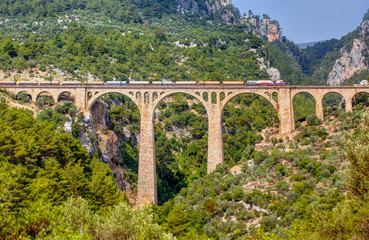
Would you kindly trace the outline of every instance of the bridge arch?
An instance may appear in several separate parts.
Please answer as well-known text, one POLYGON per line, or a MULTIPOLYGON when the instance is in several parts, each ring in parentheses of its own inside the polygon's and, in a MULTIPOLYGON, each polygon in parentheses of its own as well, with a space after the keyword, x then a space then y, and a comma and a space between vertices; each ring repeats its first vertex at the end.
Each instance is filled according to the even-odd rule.
MULTIPOLYGON (((317 102, 317 97, 312 92, 308 91, 300 91, 295 93, 291 96, 292 108, 293 118, 295 122, 297 122, 305 119, 308 115, 313 114, 319 115, 317 114, 319 114, 317 110, 317 104, 320 102, 317 102), (306 97, 299 103, 295 101, 298 101, 297 97, 299 96, 306 97), (313 100, 312 107, 313 108, 309 108, 309 101, 313 100), (302 105, 305 104, 307 105, 302 105)), ((322 116, 317 116, 320 117, 322 116)))
POLYGON ((57 98, 57 102, 64 101, 69 101, 75 103, 75 96, 71 93, 73 92, 68 91, 64 91, 60 93, 59 93, 57 98))
POLYGON ((20 91, 16 93, 15 98, 16 100, 20 100, 26 102, 33 101, 34 99, 32 98, 32 94, 27 91, 23 90, 25 91, 20 91))
MULTIPOLYGON (((186 187, 187 183, 186 179, 205 175, 208 168, 208 126, 209 118, 206 109, 206 105, 203 104, 196 94, 185 91, 173 91, 165 93, 149 104, 153 104, 153 118, 155 137, 155 161, 153 161, 156 166, 157 194, 159 204, 167 201, 169 196, 181 189, 178 186, 186 187), (191 162, 191 166, 185 169, 181 167, 183 159, 191 162), (179 143, 172 146, 164 144, 174 139, 179 143), (190 142, 186 140, 190 138, 194 140, 190 142), (173 163, 168 165, 169 161, 173 163)), ((150 99, 154 96, 156 92, 150 92, 150 99)))
MULTIPOLYGON (((325 111, 323 112, 326 112, 327 108, 330 107, 332 111, 339 109, 341 104, 344 103, 346 106, 346 102, 347 102, 345 97, 341 92, 337 91, 328 91, 322 96, 321 103, 325 111)), ((345 107, 342 108, 345 109, 345 107)))
POLYGON ((352 99, 352 109, 356 109, 357 105, 359 104, 368 106, 369 104, 369 91, 358 91, 353 95, 351 101, 352 99))
MULTIPOLYGON (((100 99, 104 96, 110 94, 120 94, 125 96, 134 102, 137 107, 139 108, 141 114, 141 110, 137 101, 131 94, 121 91, 107 91, 105 92, 96 92, 96 94, 92 96, 90 100, 88 102, 88 110, 92 111, 91 110, 92 106, 94 105, 96 101, 100 99)), ((90 93, 93 94, 93 92, 90 93)))
POLYGON ((223 112, 224 109, 227 104, 236 97, 247 94, 256 95, 261 97, 267 100, 274 108, 277 112, 278 114, 278 109, 277 104, 272 98, 274 92, 278 94, 279 93, 274 90, 271 92, 265 92, 263 93, 254 91, 246 92, 240 92, 236 93, 228 92, 227 96, 225 98, 222 102, 221 112, 223 112))
POLYGON ((39 104, 42 104, 38 106, 45 105, 45 104, 48 105, 54 105, 56 103, 55 98, 55 96, 51 93, 48 91, 42 91, 38 93, 35 99, 36 104, 37 106, 38 100, 42 97, 47 97, 51 100, 43 99, 46 100, 41 102, 44 102, 39 104))
POLYGON ((173 91, 164 93, 157 97, 155 101, 154 100, 153 112, 155 111, 159 103, 167 97, 168 97, 175 94, 186 94, 191 96, 198 100, 198 101, 202 103, 202 104, 205 108, 208 113, 208 102, 207 102, 201 97, 202 95, 201 93, 200 96, 195 93, 189 91, 183 90, 175 90, 177 91, 173 91))

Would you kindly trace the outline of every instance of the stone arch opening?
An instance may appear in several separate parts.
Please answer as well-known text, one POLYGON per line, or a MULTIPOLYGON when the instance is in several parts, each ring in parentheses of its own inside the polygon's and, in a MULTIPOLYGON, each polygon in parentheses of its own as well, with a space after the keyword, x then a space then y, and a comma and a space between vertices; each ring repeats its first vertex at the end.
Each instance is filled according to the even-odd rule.
MULTIPOLYGON (((294 119, 296 123, 299 123, 305 121, 307 116, 312 114, 316 114, 316 101, 313 95, 309 93, 305 92, 300 92, 293 96, 292 103, 293 103, 293 107, 294 119)), ((295 126, 298 127, 298 125, 295 126)))
POLYGON ((225 93, 223 92, 221 92, 220 95, 220 101, 223 101, 226 97, 225 93))
POLYGON ((203 100, 207 102, 209 98, 209 94, 206 92, 204 92, 203 95, 203 100))
POLYGON ((93 96, 91 91, 90 90, 87 94, 87 100, 90 101, 91 100, 93 96))
POLYGON ((47 107, 55 105, 55 100, 53 96, 50 92, 46 91, 42 91, 44 92, 39 93, 36 98, 36 103, 35 101, 36 106, 41 107, 39 108, 47 107))
POLYGON ((140 126, 141 114, 139 108, 134 100, 134 96, 116 92, 112 92, 99 95, 93 100, 89 106, 89 109, 94 126, 97 134, 90 137, 98 139, 99 152, 99 156, 102 161, 107 162, 113 171, 113 176, 117 179, 118 187, 123 191, 127 191, 126 187, 119 183, 118 179, 126 179, 127 175, 131 181, 131 186, 132 190, 136 191, 138 174, 139 152, 140 126))
POLYGON ((278 100, 278 93, 277 92, 273 92, 272 94, 272 98, 277 104, 278 100))
POLYGON ((324 118, 328 117, 329 118, 335 111, 340 110, 338 109, 345 110, 346 108, 346 103, 345 99, 342 95, 342 94, 335 92, 332 92, 325 94, 322 100, 323 110, 324 114, 324 118))
POLYGON ((149 103, 150 101, 150 94, 147 92, 145 92, 144 95, 144 101, 145 103, 149 103))
POLYGON ((136 95, 136 99, 139 100, 141 99, 141 92, 137 92, 136 95))
POLYGON ((213 92, 211 94, 211 100, 212 104, 217 104, 217 93, 213 92))
POLYGON ((230 97, 226 102, 222 110, 223 146, 225 164, 235 165, 241 161, 241 159, 250 159, 258 143, 265 142, 271 143, 273 136, 277 133, 277 129, 279 126, 279 120, 276 106, 263 96, 253 93, 243 93, 230 97))
POLYGON ((58 102, 63 102, 67 101, 75 103, 73 102, 75 102, 75 98, 73 94, 72 96, 72 93, 68 91, 63 91, 65 92, 60 93, 58 96, 57 102, 60 103, 58 102))
POLYGON ((206 175, 207 170, 208 140, 207 134, 208 128, 208 118, 206 109, 200 96, 183 93, 169 93, 158 98, 154 106, 155 150, 157 179, 158 203, 162 204, 179 192, 182 187, 186 187, 193 180, 202 176, 206 175))
POLYGON ((31 102, 33 99, 32 100, 32 95, 26 91, 22 91, 18 93, 17 92, 15 99, 21 101, 25 103, 31 102))
POLYGON ((359 92, 354 95, 352 99, 352 104, 353 110, 360 110, 364 107, 369 107, 369 93, 367 92, 359 92))

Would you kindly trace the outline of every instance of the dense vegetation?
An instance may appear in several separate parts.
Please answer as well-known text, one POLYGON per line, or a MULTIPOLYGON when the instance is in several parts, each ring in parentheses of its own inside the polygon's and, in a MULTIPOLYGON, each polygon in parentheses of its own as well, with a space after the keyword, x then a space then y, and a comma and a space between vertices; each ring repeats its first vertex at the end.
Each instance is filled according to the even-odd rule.
POLYGON ((310 126, 300 127, 295 138, 278 142, 262 151, 257 151, 252 154, 252 159, 247 158, 240 162, 240 166, 231 170, 225 166, 220 167, 216 172, 195 181, 188 187, 184 189, 172 200, 157 209, 162 226, 180 239, 187 239, 195 236, 200 239, 203 235, 217 239, 243 239, 251 234, 250 239, 282 239, 286 238, 301 239, 333 239, 337 237, 341 239, 347 239, 355 236, 360 239, 366 239, 367 235, 367 204, 366 204, 368 179, 362 175, 367 167, 365 144, 362 140, 367 137, 368 129, 367 114, 365 110, 347 114, 341 110, 336 111, 337 120, 331 120, 324 126, 317 126, 312 122, 310 126), (341 134, 345 135, 343 131, 357 128, 363 115, 365 125, 342 140, 341 134), (342 171, 348 167, 343 159, 347 158, 350 162, 348 176, 344 175, 342 171), (346 196, 345 190, 349 190, 350 195, 346 196), (347 212, 349 221, 345 222, 347 212), (338 132, 332 135, 328 132, 338 132), (260 223, 262 228, 256 228, 260 223), (357 149, 351 146, 358 145, 357 149))
MULTIPOLYGON (((297 95, 293 101, 297 131, 294 135, 277 139, 273 133, 279 123, 275 109, 266 99, 253 95, 240 95, 225 106, 222 117, 225 160, 226 165, 218 167, 216 172, 206 175, 207 143, 207 117, 205 108, 192 97, 181 94, 174 95, 159 104, 155 121, 155 140, 158 186, 159 207, 130 208, 127 195, 118 190, 110 168, 100 161, 102 153, 98 151, 91 157, 78 140, 86 136, 97 142, 101 136, 114 133, 121 141, 120 154, 114 163, 120 166, 133 191, 136 187, 138 167, 139 110, 128 98, 118 94, 104 96, 97 104, 102 104, 101 119, 95 119, 91 126, 70 100, 56 103, 45 94, 34 103, 41 110, 35 119, 30 111, 11 109, 0 103, 0 239, 30 238, 65 239, 206 239, 267 239, 288 238, 301 239, 368 238, 368 162, 367 141, 369 133, 367 110, 369 104, 367 95, 359 95, 354 99, 355 112, 345 114, 340 96, 327 96, 324 103, 327 123, 323 125, 315 114, 315 101, 306 94, 297 95), (65 129, 67 124, 71 123, 70 134, 65 129)), ((264 79, 269 77, 265 70, 260 70, 258 58, 262 57, 278 68, 287 83, 298 84, 324 84, 328 70, 339 54, 339 50, 357 37, 357 30, 340 40, 329 40, 302 51, 285 38, 280 42, 269 44, 252 33, 246 25, 229 26, 221 22, 219 16, 201 16, 197 14, 175 14, 175 1, 120 1, 116 0, 92 1, 28 1, 4 1, 0 2, 0 67, 8 76, 16 70, 19 74, 29 73, 32 78, 66 74, 67 78, 83 80, 91 75, 103 80, 118 78, 137 80, 158 80, 162 76, 176 81, 202 79, 204 73, 205 80, 243 80, 246 74, 249 79, 264 79)), ((17 102, 30 104, 30 96, 24 93, 17 95, 17 102)), ((205 9, 205 1, 198 1, 200 9, 205 9)), ((358 79, 368 73, 359 73, 358 79)))
POLYGON ((68 238, 75 239, 116 239, 117 235, 127 239, 140 237, 158 239, 171 239, 170 235, 164 234, 154 220, 151 211, 148 207, 134 211, 127 203, 127 197, 119 191, 107 165, 95 158, 91 159, 80 143, 69 134, 59 130, 53 124, 46 120, 35 120, 31 111, 15 109, 10 109, 4 104, 0 104, 0 133, 0 200, 1 204, 0 213, 0 239, 13 239, 21 237, 27 239, 35 238, 62 239, 68 238))

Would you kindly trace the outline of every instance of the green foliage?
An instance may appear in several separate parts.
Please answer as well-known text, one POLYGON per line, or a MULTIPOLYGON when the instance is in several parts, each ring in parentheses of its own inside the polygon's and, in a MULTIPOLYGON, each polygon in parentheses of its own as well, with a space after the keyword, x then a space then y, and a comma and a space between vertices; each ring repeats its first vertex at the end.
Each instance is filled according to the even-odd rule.
POLYGON ((365 13, 363 17, 363 21, 369 20, 369 8, 366 13, 365 13))
POLYGON ((24 102, 29 102, 31 99, 30 95, 26 94, 28 93, 23 92, 19 93, 16 97, 16 99, 21 101, 24 102))
POLYGON ((363 117, 364 121, 364 125, 359 127, 355 132, 348 134, 344 141, 345 153, 347 158, 350 162, 350 168, 349 166, 347 181, 348 181, 347 185, 351 193, 362 200, 366 200, 369 195, 369 178, 367 174, 367 171, 369 167, 368 160, 369 153, 365 144, 368 139, 369 133, 369 117, 366 113, 363 117))
POLYGON ((35 105, 41 108, 49 106, 53 106, 55 103, 55 102, 52 96, 42 96, 38 97, 35 103, 35 105))
POLYGON ((315 114, 316 110, 315 99, 309 94, 302 93, 297 95, 296 95, 293 100, 293 105, 295 121, 304 121, 308 115, 315 114))
POLYGON ((53 234, 65 236, 78 234, 63 224, 57 223, 62 215, 58 209, 69 197, 82 197, 88 200, 90 208, 95 211, 101 211, 118 203, 124 197, 117 189, 108 166, 96 159, 90 159, 88 154, 78 141, 69 134, 56 129, 55 125, 47 121, 33 119, 33 113, 19 109, 9 109, 3 103, 0 107, 2 113, 0 117, 0 167, 1 171, 0 178, 0 186, 2 190, 0 194, 2 205, 0 213, 0 237, 13 238, 14 236, 45 237, 53 234))

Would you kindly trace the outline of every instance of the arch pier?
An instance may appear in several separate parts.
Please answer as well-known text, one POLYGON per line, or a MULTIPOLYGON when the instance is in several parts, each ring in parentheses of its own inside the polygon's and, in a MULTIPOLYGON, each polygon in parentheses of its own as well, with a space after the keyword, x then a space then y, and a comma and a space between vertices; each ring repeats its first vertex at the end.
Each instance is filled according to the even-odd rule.
POLYGON ((168 96, 178 93, 184 93, 193 96, 203 104, 208 114, 208 159, 207 172, 209 173, 215 170, 217 165, 224 163, 223 143, 222 132, 222 121, 221 116, 223 109, 228 102, 235 97, 242 94, 254 94, 262 96, 270 102, 276 109, 280 122, 279 134, 285 134, 289 133, 295 129, 294 113, 293 108, 293 100, 296 95, 300 93, 308 93, 314 97, 316 104, 316 115, 324 121, 323 104, 323 97, 330 93, 339 93, 346 102, 346 111, 352 111, 352 103, 355 95, 362 92, 369 93, 369 87, 337 86, 333 87, 327 86, 265 86, 261 87, 239 86, 204 86, 176 85, 158 86, 150 85, 100 86, 95 86, 91 85, 83 86, 46 86, 30 85, 26 86, 14 85, 16 86, 2 85, 0 84, 0 88, 6 89, 16 95, 21 92, 27 92, 31 97, 32 101, 36 101, 37 97, 43 92, 47 92, 57 101, 60 94, 67 92, 74 96, 76 106, 85 111, 89 111, 95 102, 104 95, 112 93, 119 93, 127 96, 138 106, 141 117, 141 127, 139 147, 138 200, 139 204, 157 203, 156 163, 155 158, 154 119, 155 114, 155 110, 159 102, 168 96))

